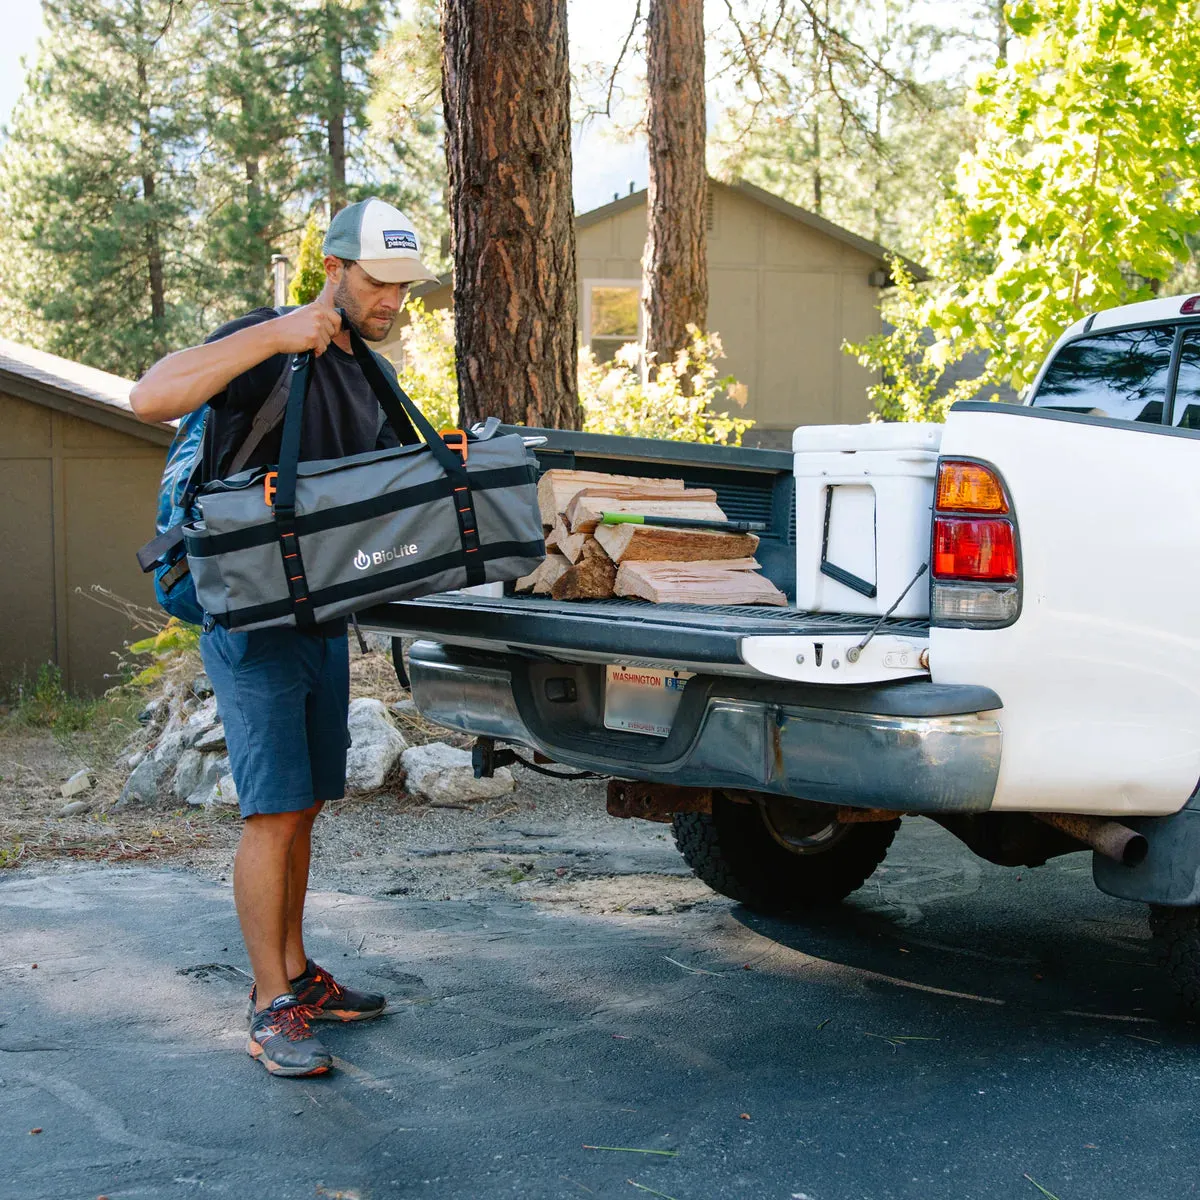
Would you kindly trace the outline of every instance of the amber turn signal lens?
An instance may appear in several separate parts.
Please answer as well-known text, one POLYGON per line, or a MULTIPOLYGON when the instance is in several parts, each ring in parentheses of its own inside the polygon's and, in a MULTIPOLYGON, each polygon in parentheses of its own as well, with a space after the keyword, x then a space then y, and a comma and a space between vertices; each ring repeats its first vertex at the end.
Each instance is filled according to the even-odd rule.
POLYGON ((979 463, 945 460, 939 464, 936 506, 939 511, 991 513, 1008 513, 1008 505, 1001 482, 992 471, 979 463))

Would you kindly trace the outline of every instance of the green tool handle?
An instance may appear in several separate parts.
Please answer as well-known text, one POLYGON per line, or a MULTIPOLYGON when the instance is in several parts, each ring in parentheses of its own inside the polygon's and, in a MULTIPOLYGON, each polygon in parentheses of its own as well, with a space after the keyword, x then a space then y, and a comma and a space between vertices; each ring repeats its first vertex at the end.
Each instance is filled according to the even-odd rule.
POLYGON ((768 528, 767 523, 747 521, 710 521, 701 519, 612 512, 601 512, 600 523, 606 525, 632 524, 685 529, 695 529, 734 533, 765 533, 768 528))

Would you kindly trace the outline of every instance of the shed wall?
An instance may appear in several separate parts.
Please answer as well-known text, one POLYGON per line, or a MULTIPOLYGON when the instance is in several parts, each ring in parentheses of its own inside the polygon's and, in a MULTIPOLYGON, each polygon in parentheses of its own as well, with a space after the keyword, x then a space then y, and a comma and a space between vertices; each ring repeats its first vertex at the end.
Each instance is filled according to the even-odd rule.
MULTIPOLYGON (((798 425, 863 422, 871 410, 865 390, 875 378, 841 350, 842 341, 859 341, 880 332, 879 291, 868 282, 868 275, 880 266, 880 261, 731 189, 716 187, 713 198, 713 226, 709 233, 709 328, 720 333, 726 355, 719 367, 748 386, 749 398, 744 413, 758 424, 746 441, 790 444, 789 432, 798 425)), ((577 269, 581 290, 589 279, 640 281, 647 212, 642 204, 577 230, 577 269)))
POLYGON ((0 689, 7 691, 14 681, 48 661, 57 663, 69 688, 94 693, 103 690, 117 662, 113 655, 135 634, 125 620, 75 591, 99 584, 123 597, 144 604, 154 604, 153 587, 137 566, 133 553, 153 531, 153 516, 165 451, 138 438, 0 391, 0 494, 5 498, 0 510, 0 689))

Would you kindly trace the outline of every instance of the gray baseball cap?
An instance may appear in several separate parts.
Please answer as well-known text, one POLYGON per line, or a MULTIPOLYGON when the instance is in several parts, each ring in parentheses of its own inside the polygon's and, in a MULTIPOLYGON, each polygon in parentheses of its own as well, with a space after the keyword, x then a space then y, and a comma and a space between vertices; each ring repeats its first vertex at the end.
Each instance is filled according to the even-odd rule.
POLYGON ((372 277, 383 282, 405 284, 423 281, 437 281, 437 276, 422 262, 420 241, 410 221, 399 209, 375 197, 342 208, 333 219, 323 243, 324 254, 355 261, 372 277))

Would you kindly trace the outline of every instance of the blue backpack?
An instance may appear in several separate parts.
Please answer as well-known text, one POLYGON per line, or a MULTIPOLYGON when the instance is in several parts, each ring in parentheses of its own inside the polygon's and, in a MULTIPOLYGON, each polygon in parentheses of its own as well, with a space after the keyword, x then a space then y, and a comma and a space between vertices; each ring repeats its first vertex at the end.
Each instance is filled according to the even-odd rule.
MULTIPOLYGON (((209 406, 205 404, 180 418, 175 436, 169 449, 159 489, 156 519, 157 535, 136 553, 143 573, 153 572, 155 593, 159 605, 169 614, 192 624, 202 624, 204 613, 197 599, 184 548, 183 525, 192 519, 195 494, 205 480, 204 457, 209 406)), ((291 372, 291 356, 285 356, 285 367, 258 413, 246 438, 230 463, 229 475, 240 471, 267 434, 281 422, 286 408, 291 372)), ((276 308, 277 315, 284 315, 291 308, 276 308)))

